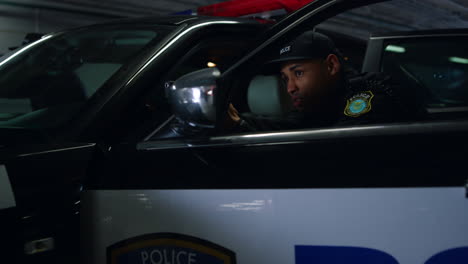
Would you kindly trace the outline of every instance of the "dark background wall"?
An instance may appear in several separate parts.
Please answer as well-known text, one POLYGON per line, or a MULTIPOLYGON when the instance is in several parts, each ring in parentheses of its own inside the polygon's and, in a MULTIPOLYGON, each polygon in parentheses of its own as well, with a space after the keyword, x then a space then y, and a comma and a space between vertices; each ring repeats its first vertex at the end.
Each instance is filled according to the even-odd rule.
POLYGON ((146 0, 134 0, 130 1, 114 0, 6 0, 0 0, 0 54, 8 53, 8 48, 20 45, 27 33, 48 33, 68 28, 114 19, 125 17, 134 17, 152 15, 159 15, 170 14, 190 9, 196 9, 196 7, 221 2, 218 0, 166 0, 162 1, 146 0))
MULTIPOLYGON (((178 12, 216 3, 223 2, 222 0, 98 0, 0 0, 0 55, 6 53, 10 47, 19 46, 27 33, 48 33, 68 28, 124 17, 135 17, 139 16, 172 14, 178 12)), ((340 32, 363 39, 368 37, 369 32, 406 30, 413 29, 450 28, 456 27, 468 28, 468 0, 395 0, 345 13, 319 26, 328 30, 340 32)), ((256 0, 244 0, 253 4, 256 0)))

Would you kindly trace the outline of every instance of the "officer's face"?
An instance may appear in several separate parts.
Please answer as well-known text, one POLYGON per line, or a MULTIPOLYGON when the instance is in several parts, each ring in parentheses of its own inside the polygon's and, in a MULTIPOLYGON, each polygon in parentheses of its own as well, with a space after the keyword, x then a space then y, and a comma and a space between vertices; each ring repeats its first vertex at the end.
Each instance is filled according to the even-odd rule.
POLYGON ((336 81, 336 72, 331 67, 327 57, 327 59, 306 60, 286 62, 281 69, 281 75, 288 92, 291 97, 293 105, 297 110, 307 112, 315 112, 319 111, 325 101, 336 81))

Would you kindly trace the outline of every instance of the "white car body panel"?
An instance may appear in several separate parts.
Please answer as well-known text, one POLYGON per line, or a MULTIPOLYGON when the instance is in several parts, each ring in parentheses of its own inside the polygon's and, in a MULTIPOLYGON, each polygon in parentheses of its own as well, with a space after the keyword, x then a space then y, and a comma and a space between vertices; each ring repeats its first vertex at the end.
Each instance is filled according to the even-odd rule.
POLYGON ((379 188, 357 189, 298 189, 232 190, 125 190, 85 191, 83 204, 93 204, 83 208, 82 217, 84 224, 84 255, 88 256, 87 263, 106 263, 106 248, 116 242, 146 234, 169 232, 197 237, 218 244, 235 252, 237 263, 305 263, 297 261, 295 246, 319 246, 368 248, 384 252, 402 264, 424 263, 437 254, 450 249, 461 248, 468 251, 468 200, 462 187, 443 188, 379 188))

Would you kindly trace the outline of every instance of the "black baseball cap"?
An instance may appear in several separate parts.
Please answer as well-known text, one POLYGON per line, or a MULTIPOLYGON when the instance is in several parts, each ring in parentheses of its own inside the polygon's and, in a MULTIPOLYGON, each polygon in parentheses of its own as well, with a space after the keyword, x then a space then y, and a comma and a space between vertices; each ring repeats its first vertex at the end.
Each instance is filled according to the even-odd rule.
POLYGON ((292 41, 283 46, 278 50, 277 57, 274 59, 265 63, 263 67, 263 73, 276 73, 279 71, 279 67, 285 62, 294 60, 313 59, 324 59, 330 54, 334 54, 338 56, 340 54, 336 48, 334 42, 324 34, 312 31, 306 31, 292 41))

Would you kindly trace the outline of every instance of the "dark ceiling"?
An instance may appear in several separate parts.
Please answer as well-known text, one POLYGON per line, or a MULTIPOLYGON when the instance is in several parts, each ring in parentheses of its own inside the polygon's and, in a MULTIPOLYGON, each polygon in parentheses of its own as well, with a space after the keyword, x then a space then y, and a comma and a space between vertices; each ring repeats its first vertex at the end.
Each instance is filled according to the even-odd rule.
MULTIPOLYGON (((443 28, 468 28, 468 0, 393 0, 354 10, 338 16, 321 25, 322 28, 355 36, 366 40, 371 32, 443 28)), ((163 15, 172 14, 190 9, 195 10, 199 7, 221 2, 224 0, 135 0, 131 1, 125 0, 24 0, 7 1, 0 0, 0 6, 5 5, 34 8, 40 10, 58 11, 92 16, 96 18, 109 19, 120 17, 132 17, 152 15, 163 15)), ((243 0, 249 4, 255 4, 257 0, 243 0)), ((44 12, 42 19, 48 19, 44 12)))

